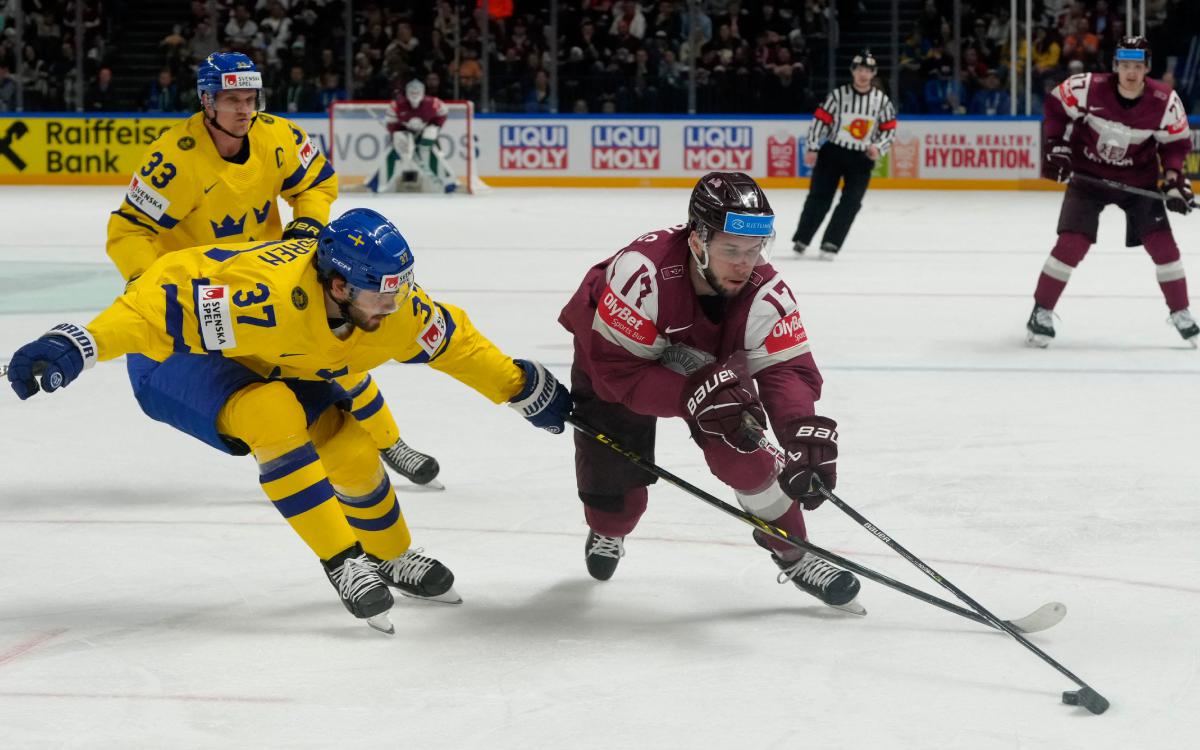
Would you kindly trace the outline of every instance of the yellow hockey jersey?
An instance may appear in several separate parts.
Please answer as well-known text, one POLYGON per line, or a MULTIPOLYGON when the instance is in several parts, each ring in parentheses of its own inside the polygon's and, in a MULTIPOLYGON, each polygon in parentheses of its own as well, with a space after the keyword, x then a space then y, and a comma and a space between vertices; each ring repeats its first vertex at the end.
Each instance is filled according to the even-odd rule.
POLYGON ((234 164, 221 158, 203 121, 204 113, 197 113, 162 133, 148 148, 125 193, 120 207, 112 213, 108 226, 107 252, 126 280, 140 274, 159 256, 174 250, 212 243, 278 240, 283 232, 276 198, 281 195, 292 207, 294 215, 328 223, 330 208, 338 193, 337 179, 331 166, 303 130, 285 118, 260 113, 249 131, 249 157, 245 164, 234 164))
POLYGON ((336 381, 348 388, 361 381, 366 372, 391 359, 406 363, 427 363, 475 389, 497 404, 510 400, 524 387, 524 373, 509 357, 476 330, 463 309, 432 300, 420 287, 373 333, 356 329, 343 341, 329 330, 322 285, 311 260, 316 240, 301 240, 202 246, 168 254, 154 262, 115 302, 86 326, 96 340, 98 359, 105 360, 136 351, 160 362, 178 351, 231 357, 265 377, 336 381))

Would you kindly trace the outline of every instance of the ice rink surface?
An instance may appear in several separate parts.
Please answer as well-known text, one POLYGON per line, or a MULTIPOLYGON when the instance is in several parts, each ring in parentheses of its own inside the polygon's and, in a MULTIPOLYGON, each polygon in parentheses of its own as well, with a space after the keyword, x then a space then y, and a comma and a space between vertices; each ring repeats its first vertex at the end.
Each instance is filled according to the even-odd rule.
MULTIPOLYGON (((400 492, 416 544, 452 567, 465 602, 459 608, 401 599, 392 612, 396 636, 379 635, 346 614, 312 556, 259 492, 253 462, 226 456, 143 416, 131 397, 122 361, 101 363, 64 391, 21 403, 5 388, 0 407, 0 748, 316 747, 415 748, 815 748, 1021 750, 1196 747, 1200 730, 1200 387, 1200 356, 1169 327, 1151 262, 1141 249, 1122 248, 1123 218, 1112 208, 1102 219, 1100 241, 1076 273, 1061 302, 1058 341, 1044 352, 1022 344, 1034 283, 1051 245, 1060 197, 1054 193, 871 191, 842 256, 834 264, 794 259, 787 241, 806 193, 777 190, 769 194, 781 219, 776 263, 795 292, 827 386, 819 409, 841 423, 840 496, 1000 617, 1018 617, 1051 600, 1068 605, 1066 620, 1031 639, 1113 701, 1103 717, 1060 704, 1060 692, 1075 686, 1011 639, 867 581, 860 598, 870 616, 843 616, 775 579, 776 570, 741 523, 660 482, 613 581, 598 584, 583 568, 585 527, 574 488, 571 439, 533 430, 516 415, 429 368, 391 364, 375 372, 408 441, 440 459, 445 493, 400 492)), ((418 280, 437 298, 459 304, 504 351, 569 372, 570 342, 555 317, 588 268, 638 235, 685 220, 687 190, 507 190, 474 197, 342 197, 334 211, 369 204, 395 220, 416 250, 418 280)), ((103 252, 104 229, 121 188, 0 189, 0 360, 62 319, 86 323, 122 286, 103 252)), ((953 598, 828 503, 808 517, 812 541, 916 586, 953 598)), ((707 470, 680 422, 660 427, 659 464, 733 502, 707 470)), ((1200 275, 1200 217, 1172 217, 1189 271, 1200 275)))

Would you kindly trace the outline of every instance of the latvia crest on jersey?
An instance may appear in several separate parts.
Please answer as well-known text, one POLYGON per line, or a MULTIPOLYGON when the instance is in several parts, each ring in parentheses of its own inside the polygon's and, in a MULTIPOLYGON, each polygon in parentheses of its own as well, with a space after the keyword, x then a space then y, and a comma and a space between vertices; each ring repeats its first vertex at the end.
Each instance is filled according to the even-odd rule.
POLYGON ((1106 162, 1114 165, 1125 166, 1132 162, 1126 157, 1133 138, 1133 130, 1121 123, 1111 121, 1101 118, 1092 117, 1091 123, 1097 134, 1096 152, 1106 162))

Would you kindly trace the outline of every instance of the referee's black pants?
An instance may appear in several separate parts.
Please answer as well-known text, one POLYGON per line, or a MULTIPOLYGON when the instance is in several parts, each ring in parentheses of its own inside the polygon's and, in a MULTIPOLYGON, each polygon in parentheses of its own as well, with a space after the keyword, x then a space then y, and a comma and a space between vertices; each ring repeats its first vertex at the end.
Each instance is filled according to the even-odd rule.
POLYGON ((796 230, 792 239, 810 245, 817 230, 828 212, 840 181, 844 179, 842 194, 822 238, 822 246, 831 245, 829 249, 836 253, 842 246, 855 217, 860 209, 875 163, 864 152, 847 149, 827 141, 819 150, 817 161, 812 172, 810 189, 796 230))

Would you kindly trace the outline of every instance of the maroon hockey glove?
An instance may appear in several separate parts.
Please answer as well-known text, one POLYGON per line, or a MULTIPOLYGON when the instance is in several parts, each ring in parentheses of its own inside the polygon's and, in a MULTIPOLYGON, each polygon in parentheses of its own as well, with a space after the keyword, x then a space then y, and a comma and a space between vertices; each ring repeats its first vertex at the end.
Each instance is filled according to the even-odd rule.
POLYGON ((1042 177, 1062 183, 1069 181, 1072 173, 1071 158, 1071 148, 1065 141, 1055 140, 1048 142, 1042 172, 1042 177))
POLYGON ((786 462, 780 473, 778 481, 783 491, 790 497, 802 503, 807 510, 815 510, 825 499, 815 487, 813 480, 816 476, 827 490, 832 490, 836 485, 836 463, 838 452, 836 422, 830 418, 815 416, 796 420, 785 430, 782 446, 786 454, 786 462))
POLYGON ((1194 195, 1189 182, 1186 177, 1178 173, 1172 173, 1164 182, 1162 190, 1164 194, 1167 210, 1183 214, 1188 214, 1194 205, 1194 195))
POLYGON ((744 384, 738 374, 730 367, 718 363, 699 371, 688 380, 683 397, 683 410, 694 439, 699 442, 703 439, 719 439, 739 452, 752 454, 757 448, 755 437, 747 432, 743 414, 748 414, 761 425, 766 424, 765 412, 756 394, 744 384))

